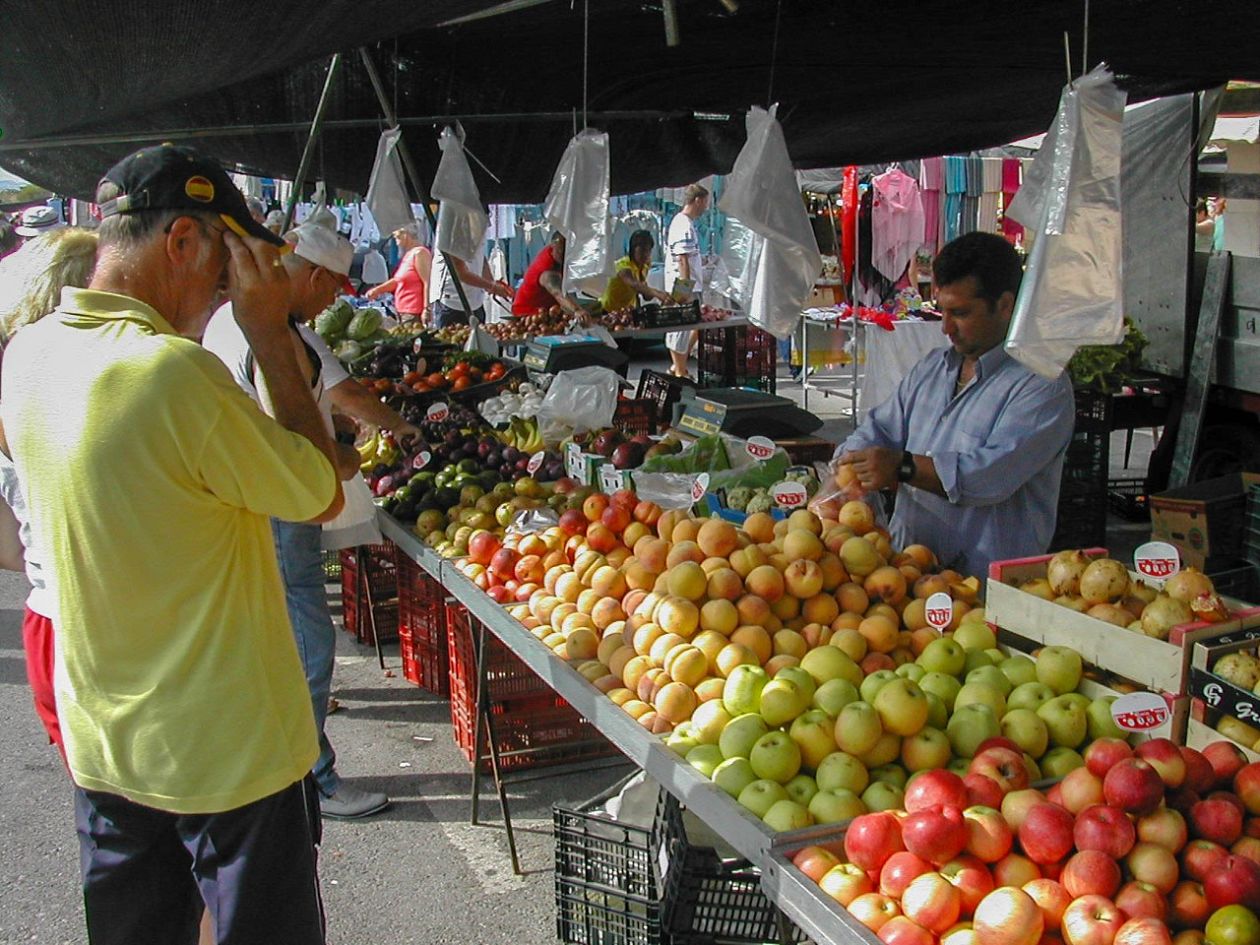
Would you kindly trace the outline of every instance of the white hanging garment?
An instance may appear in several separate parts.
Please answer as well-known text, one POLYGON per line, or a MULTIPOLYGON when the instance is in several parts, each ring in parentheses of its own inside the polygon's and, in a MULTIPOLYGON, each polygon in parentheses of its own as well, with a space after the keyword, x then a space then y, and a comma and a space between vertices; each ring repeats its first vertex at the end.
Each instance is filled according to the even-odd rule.
POLYGON ((559 163, 544 205, 544 214, 548 222, 567 237, 562 287, 566 293, 579 289, 595 296, 602 294, 614 269, 611 247, 609 139, 606 133, 585 129, 571 140, 559 163))
POLYGON ((381 233, 390 233, 412 222, 414 218, 407 195, 400 156, 397 149, 401 136, 401 128, 395 128, 383 132, 378 142, 378 148, 367 192, 366 202, 381 233))
POLYGON ((435 254, 447 252, 470 264, 483 248, 488 218, 482 207, 478 189, 464 152, 462 127, 445 127, 438 138, 442 156, 431 189, 432 198, 440 201, 434 247, 435 254))

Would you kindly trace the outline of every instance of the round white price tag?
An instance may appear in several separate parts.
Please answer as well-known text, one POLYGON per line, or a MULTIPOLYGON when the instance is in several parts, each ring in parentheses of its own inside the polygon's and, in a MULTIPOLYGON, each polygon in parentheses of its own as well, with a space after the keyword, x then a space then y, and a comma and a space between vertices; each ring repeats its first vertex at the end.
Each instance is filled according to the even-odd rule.
POLYGON ((1152 541, 1139 546, 1134 553, 1134 563, 1136 571, 1146 577, 1162 581, 1174 576, 1180 569, 1180 557, 1176 547, 1166 542, 1152 541))
POLYGON ((431 453, 427 450, 419 452, 413 459, 412 464, 412 470, 419 470, 427 466, 431 459, 431 453))
POLYGON ((440 422, 448 416, 450 412, 449 403, 442 401, 438 401, 429 405, 426 411, 426 419, 431 422, 440 422))
POLYGON ((535 474, 545 461, 545 451, 540 450, 531 456, 530 460, 527 466, 527 471, 531 476, 535 474))
POLYGON ((691 494, 693 503, 701 501, 707 490, 710 478, 708 473, 700 473, 695 478, 692 485, 691 494))
POLYGON ((953 601, 949 594, 938 591, 928 597, 925 607, 925 616, 928 624, 935 629, 942 632, 949 626, 953 619, 953 601))
POLYGON ((1165 724, 1170 719, 1170 710, 1164 699, 1156 693, 1148 692, 1135 692, 1120 696, 1111 705, 1111 715, 1117 726, 1127 732, 1149 732, 1165 724))
POLYGON ((747 453, 755 460, 765 460, 773 456, 776 450, 775 444, 768 438, 760 436, 754 436, 747 439, 745 448, 747 453))
POLYGON ((808 492, 804 484, 791 481, 785 481, 776 484, 771 490, 771 495, 778 507, 785 509, 796 509, 804 507, 808 500, 808 492))

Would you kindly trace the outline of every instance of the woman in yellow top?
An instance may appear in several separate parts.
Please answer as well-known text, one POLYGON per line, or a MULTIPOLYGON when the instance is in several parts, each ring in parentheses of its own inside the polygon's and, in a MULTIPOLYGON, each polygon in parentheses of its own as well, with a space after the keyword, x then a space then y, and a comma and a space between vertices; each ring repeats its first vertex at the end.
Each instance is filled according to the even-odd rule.
POLYGON ((636 307, 640 294, 667 304, 673 301, 668 294, 647 285, 647 274, 650 269, 654 240, 650 232, 638 229, 629 238, 628 255, 617 261, 615 272, 600 300, 601 306, 606 313, 636 307))

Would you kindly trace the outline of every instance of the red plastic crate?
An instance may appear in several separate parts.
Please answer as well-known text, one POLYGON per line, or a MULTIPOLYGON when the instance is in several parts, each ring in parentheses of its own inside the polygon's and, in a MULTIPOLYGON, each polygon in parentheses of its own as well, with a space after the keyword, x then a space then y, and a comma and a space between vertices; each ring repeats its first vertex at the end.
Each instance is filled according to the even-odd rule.
POLYGON ((751 326, 723 327, 719 326, 701 330, 697 349, 698 377, 701 387, 721 386, 726 387, 750 387, 774 394, 777 353, 777 342, 773 335, 751 326))
MULTIPOLYGON (((616 748, 492 634, 486 634, 487 684, 501 771, 508 772, 616 755, 616 748)), ((447 607, 447 628, 450 663, 450 701, 453 738, 467 759, 482 766, 489 753, 488 736, 483 729, 481 744, 474 749, 477 693, 474 628, 477 624, 463 605, 451 600, 447 607)))
POLYGON ((657 428, 656 415, 656 406, 653 400, 646 398, 640 399, 622 398, 617 401, 611 424, 616 429, 630 436, 655 433, 657 428))
POLYGON ((441 697, 449 695, 449 669, 445 611, 446 590, 418 565, 399 550, 397 556, 398 630, 404 678, 441 697))
MULTIPOLYGON (((377 635, 380 642, 390 642, 398 638, 398 600, 395 546, 391 541, 384 544, 365 546, 366 573, 374 604, 374 613, 377 635)), ((359 583, 359 547, 341 550, 342 618, 345 629, 356 636, 360 643, 372 644, 371 627, 367 620, 359 620, 366 606, 359 583)))

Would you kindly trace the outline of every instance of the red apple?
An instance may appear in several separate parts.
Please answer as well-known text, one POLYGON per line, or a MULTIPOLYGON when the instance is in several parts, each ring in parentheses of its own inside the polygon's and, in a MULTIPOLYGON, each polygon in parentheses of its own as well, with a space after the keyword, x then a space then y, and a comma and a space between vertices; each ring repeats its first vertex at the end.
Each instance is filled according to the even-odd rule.
POLYGON ((1205 941, 1205 935, 1203 931, 1199 929, 1183 929, 1173 937, 1173 945, 1204 945, 1205 941))
POLYGON ((570 509, 560 515, 558 524, 561 530, 568 536, 574 536, 585 533, 588 521, 582 511, 577 509, 570 509))
POLYGON ((1220 866, 1228 854, 1227 850, 1219 844, 1206 840, 1193 840, 1184 847, 1181 856, 1182 871, 1189 879, 1200 882, 1212 871, 1220 866))
POLYGON ((903 915, 937 936, 946 931, 958 921, 962 905, 961 893, 945 876, 936 872, 928 872, 914 879, 906 889, 901 898, 903 915))
POLYGON ((1165 806, 1180 812, 1184 816, 1188 816, 1190 810, 1201 798, 1199 794, 1184 785, 1179 789, 1165 791, 1165 806))
POLYGON ((899 820, 888 812, 876 812, 860 815, 852 820, 845 835, 844 846, 846 858, 865 870, 878 870, 893 853, 905 849, 899 820))
POLYGON ((1168 920, 1175 928, 1202 928, 1211 914, 1202 884, 1191 880, 1186 880, 1177 884, 1169 895, 1168 904, 1168 920))
POLYGON ((1212 841, 1226 847, 1235 842, 1242 834, 1242 814, 1238 806, 1224 798, 1208 798, 1197 803, 1191 808, 1189 820, 1191 832, 1196 838, 1212 841))
POLYGON ((1022 889, 1032 897, 1042 912, 1045 929, 1049 931, 1057 931, 1060 927, 1063 912, 1074 898, 1059 881, 1040 877, 1023 885, 1022 889))
POLYGON ((1021 854, 1012 852, 1001 860, 991 866, 995 886, 1001 887, 1006 886, 1019 887, 1037 878, 1042 878, 1042 872, 1036 863, 1021 854))
POLYGON ((935 864, 942 864, 954 858, 964 850, 968 841, 968 830, 961 811, 957 808, 937 806, 921 810, 908 814, 901 823, 902 840, 906 849, 921 856, 935 864))
POLYGON ((1233 790, 1243 803, 1247 812, 1252 815, 1260 814, 1260 762, 1252 762, 1240 769, 1234 777, 1232 782, 1233 790))
POLYGON ((1232 785, 1233 780, 1239 771, 1248 764, 1248 759, 1242 748, 1227 740, 1220 740, 1210 744, 1203 749, 1202 753, 1211 765, 1216 775, 1216 787, 1226 787, 1232 785))
POLYGON ((468 542, 468 558, 475 564, 488 565, 491 559, 501 546, 501 541, 495 533, 485 530, 478 530, 471 535, 468 542))
POLYGON ((1172 945, 1171 934, 1166 924, 1159 918, 1148 916, 1129 918, 1115 934, 1112 945, 1172 945))
POLYGON ((1031 787, 1019 790, 1011 791, 1004 796, 1000 808, 1004 818, 1014 831, 1018 831, 1028 812, 1034 805, 1047 802, 1043 793, 1031 787))
POLYGON ((1075 899, 1064 912, 1061 925, 1064 940, 1067 945, 1111 945, 1116 934, 1125 921, 1125 917, 1110 899, 1096 895, 1090 895, 1075 899))
POLYGON ((1242 856, 1255 862, 1260 864, 1260 838, 1247 836, 1243 836, 1230 847, 1230 852, 1236 856, 1242 856))
POLYGON ((1246 858, 1228 855, 1218 868, 1212 870, 1202 882, 1209 907, 1213 910, 1232 904, 1241 904, 1254 911, 1260 911, 1260 866, 1246 858))
POLYGON ((1154 843, 1164 847, 1174 853, 1179 853, 1185 845, 1188 837, 1188 831, 1184 817, 1177 811, 1165 806, 1139 818, 1136 824, 1137 839, 1143 842, 1154 843))
POLYGON ((1093 805, 1102 804, 1104 799, 1102 778, 1094 774, 1085 766, 1069 771, 1057 785, 1061 796, 1061 805, 1074 814, 1078 814, 1085 809, 1093 805))
POLYGON ((829 896, 843 906, 848 907, 850 903, 860 895, 874 892, 875 884, 864 870, 852 863, 840 863, 825 874, 819 882, 820 888, 829 896))
POLYGON ((1022 754, 1023 750, 1018 744, 1011 739, 1001 736, 993 736, 983 740, 976 747, 973 757, 992 747, 1001 747, 1022 754))
POLYGON ((1087 850, 1102 851, 1117 860, 1127 855, 1137 841, 1136 830, 1132 822, 1124 812, 1105 804, 1095 804, 1079 812, 1076 818, 1073 833, 1074 842, 1077 849, 1083 851, 1087 850))
POLYGON ((1244 822, 1244 834, 1248 836, 1260 837, 1260 817, 1251 816, 1246 818, 1244 822))
POLYGON ((1066 807, 1063 801, 1062 790, 1062 782, 1058 781, 1049 787, 1045 792, 1045 796, 1047 801, 1061 807, 1066 807))
POLYGON ((1051 863, 1043 864, 1038 864, 1042 877, 1061 881, 1061 874, 1067 860, 1066 858, 1051 863))
POLYGON ((1052 863, 1062 859, 1073 849, 1073 816, 1065 809, 1049 803, 1041 803, 1031 807, 1018 830, 1018 837, 1025 854, 1036 863, 1043 864, 1052 863))
POLYGON ((1154 810, 1163 798, 1165 786, 1158 772, 1152 765, 1140 759, 1134 758, 1117 762, 1104 777, 1104 795, 1108 804, 1130 813, 1143 814, 1154 810))
POLYGON ((1000 809, 1005 792, 1002 787, 993 779, 981 774, 968 773, 963 779, 967 789, 968 801, 966 806, 982 806, 1000 809))
POLYGON ((910 813, 936 806, 949 806, 961 810, 969 805, 967 789, 963 779, 954 772, 944 769, 934 769, 922 773, 915 777, 906 788, 903 803, 904 810, 910 813))
POLYGON ((941 866, 940 873, 958 889, 961 897, 961 917, 970 918, 979 902, 994 889, 994 879, 985 863, 972 856, 963 855, 941 866))
POLYGON ((901 915, 900 906, 893 900, 874 891, 860 895, 853 899, 846 908, 854 918, 873 932, 877 932, 892 918, 901 915))
POLYGON ((879 872, 879 892, 883 895, 899 900, 912 881, 922 875, 933 871, 933 865, 915 854, 903 850, 893 854, 884 862, 879 872))
POLYGON ((1129 854, 1126 861, 1130 876, 1134 879, 1149 883, 1165 894, 1172 890, 1180 878, 1180 873, 1175 856, 1164 847, 1146 843, 1138 843, 1129 854))
POLYGON ((1084 749, 1083 756, 1088 770, 1099 778, 1103 778, 1116 763, 1132 757, 1133 751, 1129 743, 1120 738, 1103 737, 1092 742, 1084 749))
POLYGON ((513 576, 515 566, 520 556, 518 552, 512 548, 502 547, 492 556, 489 566, 489 571, 503 580, 513 576))
POLYGON ((510 602, 513 598, 511 591, 504 585, 493 585, 487 589, 486 594, 497 603, 502 604, 510 602))
POLYGON ((917 924, 903 914, 892 918, 879 929, 877 936, 885 945, 934 945, 935 939, 932 933, 917 924))
POLYGON ((1134 880, 1124 885, 1115 896, 1115 904, 1130 918, 1149 916, 1164 920, 1168 911, 1167 901, 1162 893, 1152 885, 1134 880))
POLYGON ((1146 761, 1155 768, 1166 786, 1174 789, 1181 786, 1186 777, 1186 764, 1178 745, 1167 738, 1155 738, 1139 744, 1134 750, 1134 756, 1146 761))
POLYGON ((986 749, 973 757, 968 768, 968 774, 980 774, 990 778, 999 784, 1005 793, 1027 788, 1030 782, 1028 771, 1021 752, 998 745, 986 749))
POLYGON ((1114 859, 1104 852, 1097 850, 1083 850, 1071 856, 1064 865, 1059 881, 1074 898, 1093 894, 1110 898, 1115 895, 1121 884, 1122 878, 1120 868, 1114 859))
POLYGON ((1201 794, 1206 793, 1212 789, 1216 780, 1216 774, 1207 758, 1200 751, 1181 745, 1180 751, 1186 764, 1186 776, 1182 786, 1201 794))
POLYGON ((991 892, 980 902, 975 911, 972 924, 976 934, 977 945, 1037 945, 1044 931, 1044 920, 1038 904, 1022 889, 1004 886, 991 892))
POLYGON ((1014 838, 1013 832, 999 811, 990 807, 974 806, 962 811, 968 832, 966 851, 985 863, 994 863, 1006 856, 1011 850, 1014 838))
POLYGON ((1231 790, 1214 790, 1206 795, 1203 799, 1208 800, 1217 800, 1224 801, 1236 807, 1240 815, 1245 818, 1247 815, 1246 807, 1238 795, 1231 790))
POLYGON ((816 883, 820 883, 823 876, 841 862, 835 854, 823 847, 815 845, 811 845, 804 848, 792 857, 792 862, 795 867, 816 883))

